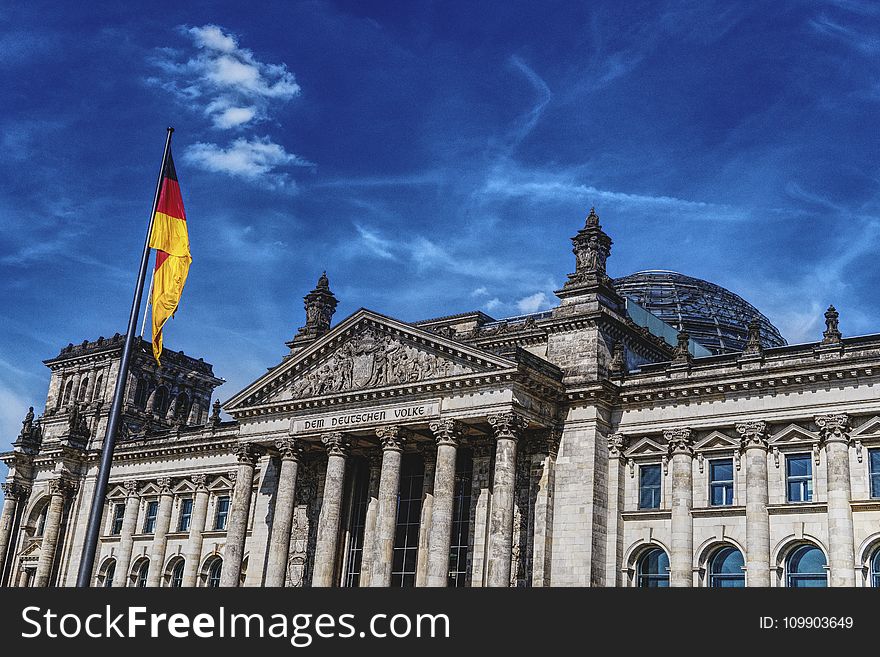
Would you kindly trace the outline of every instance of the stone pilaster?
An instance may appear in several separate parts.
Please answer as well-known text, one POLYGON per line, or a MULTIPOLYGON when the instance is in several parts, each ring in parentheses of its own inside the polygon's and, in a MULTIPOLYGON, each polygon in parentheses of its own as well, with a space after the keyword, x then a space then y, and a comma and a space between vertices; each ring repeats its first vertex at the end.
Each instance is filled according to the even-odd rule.
POLYGON ((112 586, 117 587, 127 587, 133 549, 133 537, 136 527, 140 505, 140 498, 139 494, 140 484, 135 480, 128 480, 123 483, 126 493, 125 510, 120 534, 120 538, 112 586))
POLYGON ((851 494, 849 458, 850 428, 849 419, 845 413, 819 415, 814 419, 819 428, 824 443, 827 462, 827 515, 828 519, 830 586, 835 587, 855 587, 855 574, 854 537, 852 511, 850 503, 851 494))
POLYGON ((391 585, 392 562, 395 535, 401 464, 403 446, 409 436, 408 430, 403 427, 387 426, 375 430, 381 441, 383 451, 379 489, 375 547, 376 549, 370 585, 376 587, 387 587, 391 585))
POLYGON ((173 504, 174 496, 171 488, 172 482, 171 477, 161 477, 156 481, 160 491, 158 503, 157 517, 151 549, 151 561, 148 573, 147 587, 159 587, 164 570, 165 555, 167 544, 167 534, 169 530, 173 511, 173 504))
POLYGON ((265 579, 265 586, 280 587, 284 585, 289 555, 291 532, 295 502, 296 480, 303 450, 298 440, 292 437, 276 440, 276 445, 281 457, 281 465, 275 502, 265 579))
POLYGON ((182 587, 196 587, 203 543, 203 533, 206 527, 209 496, 207 485, 207 477, 203 473, 190 477, 195 487, 192 514, 188 538, 185 550, 186 557, 184 575, 182 587))
POLYGON ((433 587, 445 587, 448 581, 450 549, 453 515, 457 449, 465 428, 463 424, 453 419, 444 419, 430 423, 430 428, 435 437, 437 445, 436 462, 434 477, 434 498, 429 540, 428 568, 426 585, 433 587))
POLYGON ((419 443, 418 446, 423 457, 424 471, 421 512, 420 517, 419 543, 417 555, 415 587, 426 587, 428 576, 428 565, 430 541, 430 535, 432 523, 436 461, 436 450, 434 446, 427 443, 419 443))
POLYGON ((473 446, 472 482, 472 495, 471 511, 469 521, 469 535, 473 537, 472 542, 473 549, 469 551, 470 571, 470 586, 475 587, 485 586, 489 510, 491 501, 490 475, 491 455, 491 447, 484 443, 479 443, 473 446))
POLYGON ((620 586, 624 552, 623 537, 623 525, 621 514, 623 510, 626 460, 624 454, 629 442, 628 437, 620 433, 614 433, 608 439, 609 466, 608 473, 608 507, 606 559, 606 585, 611 586, 620 586))
POLYGON ((550 587, 551 563, 552 559, 553 493, 555 482, 555 465, 561 438, 561 430, 553 428, 549 431, 545 439, 539 442, 536 450, 532 457, 532 478, 537 480, 535 484, 532 561, 532 587, 550 587))
POLYGON ((375 555, 375 547, 376 525, 378 513, 378 496, 381 471, 381 456, 371 455, 368 460, 369 464, 368 499, 365 520, 363 546, 359 582, 359 586, 369 586, 375 555))
POLYGON ((0 586, 2 586, 4 573, 12 567, 12 557, 7 558, 12 537, 15 533, 18 507, 28 496, 31 490, 27 487, 15 482, 8 482, 1 485, 4 495, 2 511, 0 515, 0 586))
POLYGON ((664 437, 668 441, 672 482, 671 505, 670 586, 677 587, 688 587, 693 585, 693 519, 691 513, 693 505, 693 443, 691 430, 686 428, 664 429, 664 437))
POLYGON ((238 587, 240 582, 242 563, 247 533, 256 464, 262 450, 253 444, 241 443, 237 448, 238 468, 231 502, 225 550, 220 583, 220 587, 238 587))
POLYGON ((751 587, 769 587, 771 582, 770 559, 770 529, 768 509, 768 472, 767 465, 768 443, 766 422, 754 421, 737 424, 736 429, 742 440, 741 444, 744 455, 746 473, 746 553, 745 557, 747 585, 751 587))
POLYGON ((495 464, 489 525, 487 574, 486 585, 492 587, 505 587, 510 585, 516 469, 516 457, 517 441, 528 423, 525 419, 513 412, 487 416, 489 423, 494 429, 496 441, 495 464))
POLYGON ((41 547, 41 552, 36 571, 34 582, 34 587, 45 587, 49 585, 55 562, 55 555, 58 545, 63 514, 66 500, 75 489, 75 484, 63 478, 58 478, 50 481, 49 490, 51 497, 49 504, 41 547))
POLYGON ((339 431, 323 436, 322 441, 328 452, 328 461, 324 484, 323 499, 318 522, 312 582, 313 587, 331 587, 334 581, 340 522, 340 512, 344 487, 346 461, 350 452, 351 444, 349 437, 339 431))

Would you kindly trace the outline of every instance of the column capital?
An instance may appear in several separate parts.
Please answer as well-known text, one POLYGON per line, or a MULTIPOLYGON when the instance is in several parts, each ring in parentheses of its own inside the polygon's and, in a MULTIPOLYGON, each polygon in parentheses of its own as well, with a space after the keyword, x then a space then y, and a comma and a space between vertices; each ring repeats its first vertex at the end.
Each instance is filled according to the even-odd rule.
POLYGON ((207 475, 203 474, 196 474, 189 477, 195 487, 196 491, 207 491, 207 475))
POLYGON ((767 423, 764 421, 748 421, 735 424, 736 431, 741 435, 741 449, 756 448, 767 450, 769 446, 767 432, 767 423))
POLYGON ((339 456, 343 458, 347 458, 351 449, 351 441, 347 434, 340 432, 332 432, 322 436, 321 441, 327 450, 329 456, 339 456))
POLYGON ((76 483, 64 477, 60 477, 49 481, 49 491, 51 495, 59 495, 66 497, 70 495, 75 491, 77 487, 76 483))
POLYGON ((171 485, 172 487, 172 478, 165 476, 156 479, 156 483, 159 488, 159 495, 172 495, 171 485))
POLYGON ((848 443, 850 438, 849 434, 850 430, 849 416, 845 413, 832 413, 815 416, 814 420, 819 429, 820 436, 824 442, 841 442, 848 443))
POLYGON ((139 495, 140 486, 140 482, 137 480, 125 480, 122 484, 126 492, 126 497, 133 497, 139 495))
POLYGON ((300 440, 293 437, 286 437, 276 440, 275 445, 279 452, 283 461, 286 460, 300 461, 303 453, 303 446, 300 440))
POLYGON ((693 457, 693 431, 689 428, 673 428, 663 430, 664 437, 668 443, 670 455, 683 454, 693 457))
POLYGON ((488 422, 494 429, 496 439, 518 440, 520 433, 528 426, 528 421, 520 415, 511 411, 497 414, 492 414, 487 417, 488 422))
POLYGON ((609 456, 612 458, 621 458, 629 442, 629 437, 622 433, 613 433, 608 438, 608 444, 609 456))
POLYGON ((432 421, 429 425, 430 430, 434 434, 437 445, 446 445, 458 448, 461 438, 467 430, 467 426, 459 420, 448 418, 432 421))
POLYGON ((235 453, 239 464, 245 464, 255 466, 258 459, 264 452, 263 448, 253 443, 239 443, 235 448, 235 453))
POLYGON ((31 488, 18 482, 12 482, 0 483, 0 488, 2 488, 5 497, 19 501, 23 500, 29 496, 31 488))
POLYGON ((383 451, 402 451, 405 443, 409 438, 411 433, 407 428, 400 426, 383 426, 376 429, 376 434, 379 438, 382 445, 383 451))

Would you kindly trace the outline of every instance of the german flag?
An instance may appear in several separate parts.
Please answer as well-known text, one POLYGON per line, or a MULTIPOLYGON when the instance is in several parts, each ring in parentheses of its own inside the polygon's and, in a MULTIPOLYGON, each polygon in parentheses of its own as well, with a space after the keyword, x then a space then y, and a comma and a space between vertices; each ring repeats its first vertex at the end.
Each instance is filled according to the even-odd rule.
POLYGON ((190 253, 185 211, 170 148, 163 173, 161 190, 149 243, 150 248, 156 249, 156 255, 151 298, 152 312, 152 347, 155 358, 160 365, 163 341, 162 329, 167 320, 176 312, 183 290, 192 259, 190 253))

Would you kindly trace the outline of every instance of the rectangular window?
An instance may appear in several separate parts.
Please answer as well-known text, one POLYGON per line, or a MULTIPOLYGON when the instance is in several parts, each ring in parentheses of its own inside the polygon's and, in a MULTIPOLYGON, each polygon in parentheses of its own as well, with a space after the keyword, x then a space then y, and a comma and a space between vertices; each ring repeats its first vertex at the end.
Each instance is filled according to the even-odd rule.
POLYGON ((710 504, 714 506, 729 505, 733 504, 733 459, 719 459, 709 461, 710 493, 710 504))
POLYGON ((193 500, 190 498, 186 498, 181 501, 181 507, 178 527, 178 531, 182 532, 189 531, 191 523, 193 504, 193 500))
POLYGON ((639 509, 658 509, 660 506, 661 492, 661 467, 658 463, 639 466, 639 509))
POLYGON ((872 498, 880 498, 880 449, 873 449, 869 451, 870 492, 872 498))
POLYGON ((117 535, 121 534, 125 512, 125 504, 115 504, 113 508, 113 517, 111 529, 111 535, 117 535))
POLYGON ((143 533, 148 534, 154 533, 158 509, 158 501, 151 501, 147 503, 147 507, 143 529, 143 533))
POLYGON ((215 530, 225 530, 226 528, 229 509, 230 500, 229 496, 222 496, 217 498, 217 503, 214 526, 215 530))
POLYGON ((800 454, 796 455, 786 456, 787 491, 787 498, 789 502, 808 502, 812 500, 813 487, 812 472, 812 459, 810 454, 800 454))
POLYGON ((396 531, 392 563, 392 587, 411 587, 415 586, 416 565, 419 542, 420 523, 425 474, 423 461, 420 456, 408 455, 403 458, 397 509, 396 531))
POLYGON ((468 585, 468 553, 470 541, 469 531, 470 527, 470 515, 472 499, 472 483, 473 463, 472 452, 467 449, 459 449, 457 453, 455 482, 454 487, 452 532, 450 550, 448 581, 448 587, 463 587, 468 585))

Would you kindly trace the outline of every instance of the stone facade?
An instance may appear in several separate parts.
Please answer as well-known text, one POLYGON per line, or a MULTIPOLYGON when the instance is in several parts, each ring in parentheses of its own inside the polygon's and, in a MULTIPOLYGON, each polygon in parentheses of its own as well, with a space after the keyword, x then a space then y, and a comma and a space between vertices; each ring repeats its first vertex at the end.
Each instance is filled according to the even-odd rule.
MULTIPOLYGON (((880 404, 874 391, 880 380, 880 335, 844 338, 836 310, 828 309, 825 333, 812 344, 767 346, 756 323, 744 322, 745 350, 702 357, 686 334, 640 324, 606 272, 612 244, 593 210, 574 239, 575 270, 557 293, 561 303, 551 311, 499 321, 477 311, 410 324, 364 309, 333 325, 337 301, 324 274, 305 299, 306 320, 275 367, 222 405, 233 420, 220 421, 220 402, 210 403, 218 380, 209 364, 172 351, 156 369, 147 343, 139 341, 129 378, 93 579, 95 586, 785 586, 792 585, 871 586, 880 583, 880 404)), ((76 575, 122 343, 119 335, 66 348, 45 363, 52 371, 45 408, 38 418, 30 408, 11 452, 0 456, 9 468, 0 523, 0 584, 7 586, 73 585, 76 575)))

